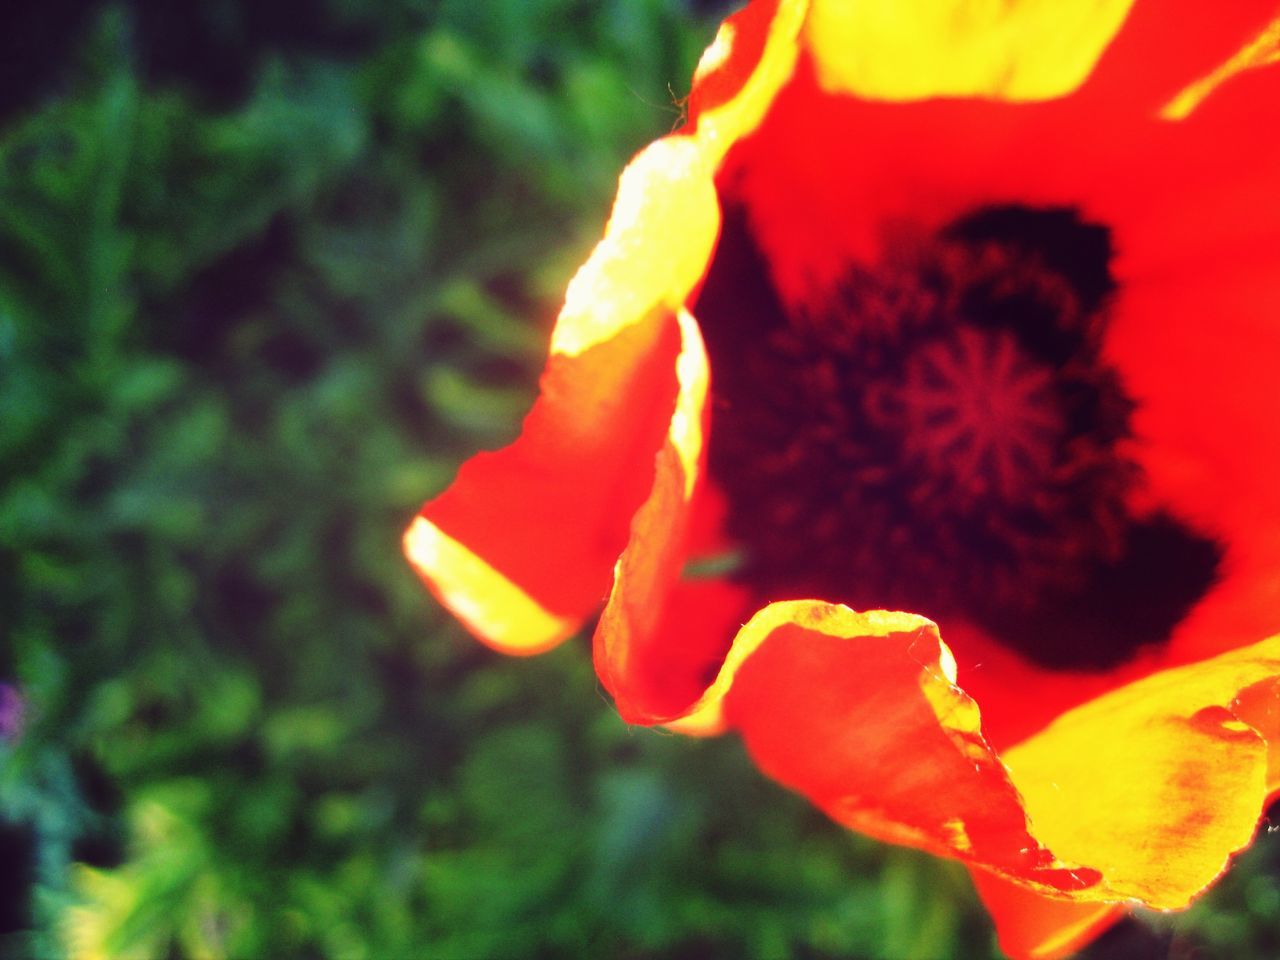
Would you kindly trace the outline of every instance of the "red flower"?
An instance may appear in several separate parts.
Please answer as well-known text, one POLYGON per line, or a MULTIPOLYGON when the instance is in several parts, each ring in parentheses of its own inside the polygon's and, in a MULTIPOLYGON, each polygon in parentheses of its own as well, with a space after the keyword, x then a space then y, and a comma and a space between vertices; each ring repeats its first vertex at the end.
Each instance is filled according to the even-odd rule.
POLYGON ((491 647, 534 653, 567 638, 607 599, 593 640, 597 670, 625 719, 699 734, 736 729, 763 770, 855 830, 966 862, 1012 956, 1056 956, 1087 942, 1132 903, 1183 908, 1254 835, 1264 803, 1280 789, 1280 430, 1274 391, 1280 350, 1280 82, 1274 0, 969 3, 759 0, 725 24, 696 73, 688 127, 644 149, 626 169, 606 236, 571 285, 551 345, 540 397, 514 445, 473 458, 407 531, 406 552, 433 592, 491 647))

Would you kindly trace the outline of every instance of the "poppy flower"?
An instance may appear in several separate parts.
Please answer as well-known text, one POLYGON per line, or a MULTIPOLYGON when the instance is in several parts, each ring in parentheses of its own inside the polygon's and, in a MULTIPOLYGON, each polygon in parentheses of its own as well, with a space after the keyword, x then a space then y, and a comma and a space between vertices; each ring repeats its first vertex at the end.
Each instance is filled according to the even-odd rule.
POLYGON ((508 653, 531 654, 560 643, 602 608, 592 641, 597 672, 625 720, 696 734, 736 731, 761 769, 852 829, 965 863, 1011 956, 1060 956, 1089 941, 1132 905, 1183 909, 1251 839, 1280 779, 1280 432, 1274 388, 1280 352, 1280 73, 1280 31, 1273 0, 1024 0, 1020 3, 758 0, 725 22, 696 71, 686 127, 642 150, 625 170, 605 236, 569 286, 535 405, 513 445, 473 457, 408 528, 405 552, 428 586, 484 643, 508 653))

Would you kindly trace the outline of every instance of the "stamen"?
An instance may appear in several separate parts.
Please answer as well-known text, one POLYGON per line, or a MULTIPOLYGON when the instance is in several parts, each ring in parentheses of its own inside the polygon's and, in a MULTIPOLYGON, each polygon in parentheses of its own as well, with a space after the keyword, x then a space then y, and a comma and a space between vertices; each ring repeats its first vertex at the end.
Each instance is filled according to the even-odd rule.
POLYGON ((891 250, 876 267, 852 266, 840 287, 824 302, 784 311, 742 215, 729 211, 719 251, 696 309, 706 333, 715 382, 709 467, 730 501, 728 532, 741 546, 744 560, 734 576, 768 600, 803 597, 835 598, 857 608, 890 607, 978 622, 1030 657, 1059 666, 1103 666, 1126 658, 1140 645, 1160 640, 1213 580, 1220 555, 1217 546, 1168 517, 1133 519, 1126 509, 1140 472, 1125 454, 1133 405, 1100 352, 1112 292, 1109 233, 1069 210, 998 207, 975 212, 922 244, 891 250), (1152 579, 1133 568, 1165 564, 1142 545, 1160 539, 1173 559, 1194 561, 1176 596, 1154 586, 1134 606, 1148 611, 1137 624, 1113 603, 1095 604, 1117 577, 1137 589, 1152 579), (1106 609, 1108 623, 1129 623, 1129 634, 1081 621, 1074 609, 1106 609))

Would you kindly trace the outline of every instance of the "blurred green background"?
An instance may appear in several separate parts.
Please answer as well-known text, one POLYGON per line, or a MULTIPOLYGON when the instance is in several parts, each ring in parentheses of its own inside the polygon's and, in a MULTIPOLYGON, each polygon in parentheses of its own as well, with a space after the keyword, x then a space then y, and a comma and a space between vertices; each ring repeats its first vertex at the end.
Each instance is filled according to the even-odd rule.
MULTIPOLYGON (((994 957, 991 930, 959 868, 849 835, 754 771, 735 740, 693 741, 621 724, 598 687, 581 641, 536 660, 507 661, 475 644, 429 599, 400 557, 399 534, 422 500, 442 487, 465 455, 509 440, 528 404, 562 288, 601 231, 621 165, 640 145, 678 125, 692 67, 728 4, 670 0, 313 0, 297 3, 46 0, 4 14, 0 125, 0 956, 7 958, 822 957, 994 957)), ((1261 842, 1205 902, 1186 915, 1125 924, 1090 951, 1092 957, 1280 956, 1280 842, 1261 842)))

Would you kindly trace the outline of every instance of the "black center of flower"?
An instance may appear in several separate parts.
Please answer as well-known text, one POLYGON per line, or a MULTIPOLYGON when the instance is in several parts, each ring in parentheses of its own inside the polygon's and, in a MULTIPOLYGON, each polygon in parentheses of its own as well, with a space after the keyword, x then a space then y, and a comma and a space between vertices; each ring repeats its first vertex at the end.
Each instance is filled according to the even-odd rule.
POLYGON ((1164 639, 1217 576, 1219 546, 1167 514, 1132 517, 1126 507, 1141 471, 1126 454, 1134 405, 1101 352, 1112 293, 1109 230, 1083 221, 1072 209, 984 208, 932 236, 898 240, 879 264, 850 267, 841 285, 821 302, 788 311, 782 307, 742 216, 731 210, 698 309, 714 371, 710 469, 729 499, 728 533, 743 547, 744 560, 736 576, 766 600, 813 596, 858 607, 916 610, 942 622, 961 615, 1037 662, 1057 667, 1104 668, 1164 639))

